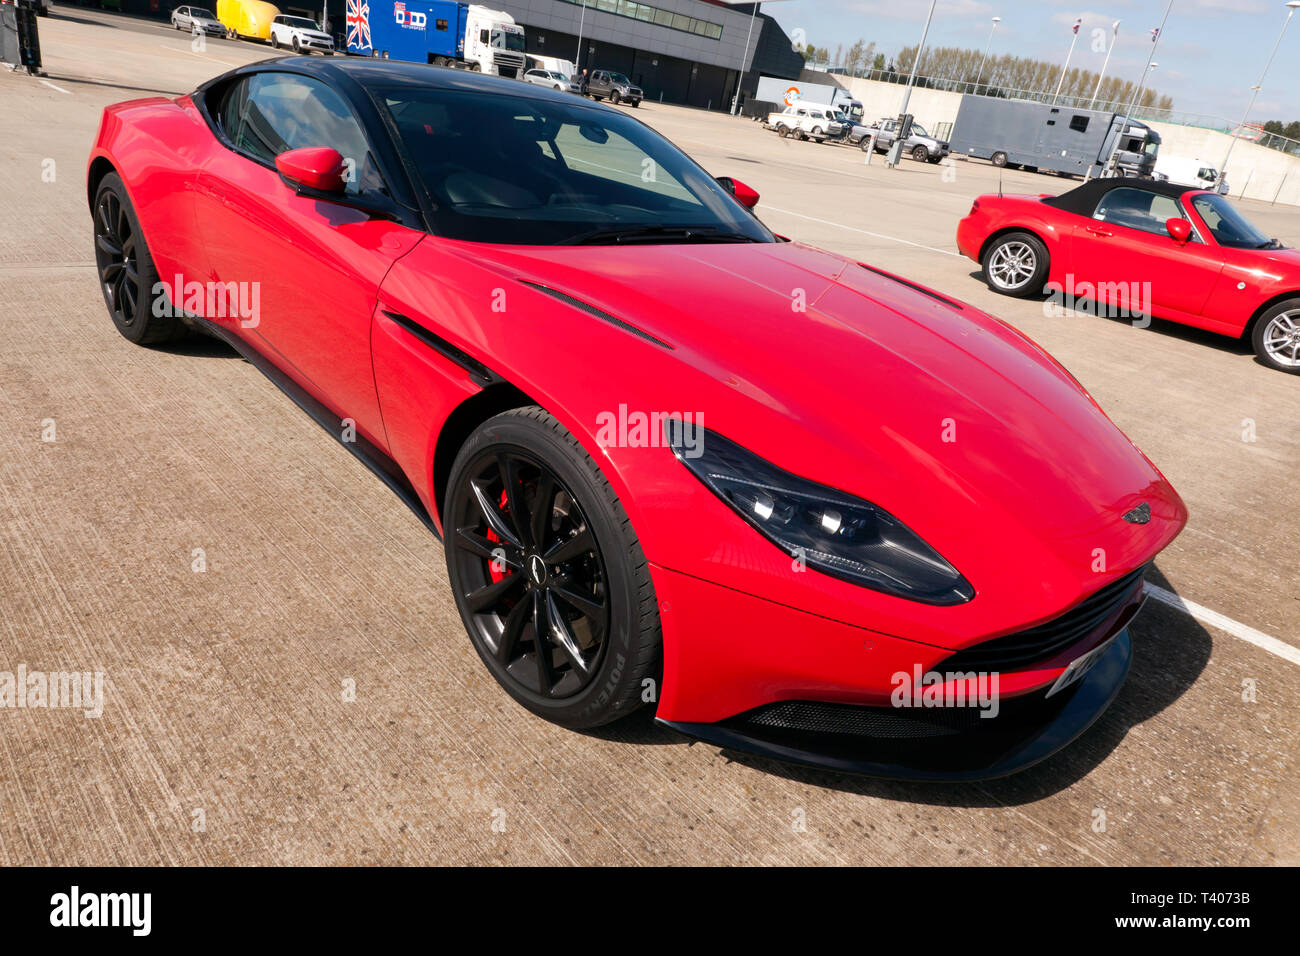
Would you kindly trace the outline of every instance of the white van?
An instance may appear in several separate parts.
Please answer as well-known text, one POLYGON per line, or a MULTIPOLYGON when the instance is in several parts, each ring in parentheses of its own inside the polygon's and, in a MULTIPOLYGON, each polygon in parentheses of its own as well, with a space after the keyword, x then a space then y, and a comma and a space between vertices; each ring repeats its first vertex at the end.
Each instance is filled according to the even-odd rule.
POLYGON ((1169 156, 1159 152, 1154 169, 1154 175, 1156 179, 1176 184, 1210 190, 1216 190, 1225 195, 1229 192, 1226 177, 1215 185, 1219 177, 1217 168, 1208 165, 1198 159, 1169 156))

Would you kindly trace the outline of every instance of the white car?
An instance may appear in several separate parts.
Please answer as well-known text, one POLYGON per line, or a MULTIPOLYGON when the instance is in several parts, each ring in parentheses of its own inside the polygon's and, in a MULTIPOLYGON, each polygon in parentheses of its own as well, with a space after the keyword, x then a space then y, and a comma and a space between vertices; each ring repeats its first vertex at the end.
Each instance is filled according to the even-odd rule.
POLYGON ((1220 176, 1219 171, 1198 159, 1169 156, 1159 153, 1152 173, 1156 180, 1219 192, 1227 196, 1229 190, 1226 175, 1220 176))
POLYGON ((227 36, 227 29, 209 9, 195 6, 180 6, 173 11, 170 18, 172 24, 176 30, 183 30, 189 32, 223 37, 227 36))
POLYGON ((278 49, 285 46, 291 47, 295 53, 308 54, 314 50, 332 56, 334 52, 334 43, 332 38, 322 30, 316 22, 308 18, 288 15, 280 15, 273 18, 270 27, 271 46, 278 49))
POLYGON ((838 112, 832 112, 828 107, 796 104, 788 107, 778 113, 769 113, 765 124, 768 128, 775 129, 782 138, 793 136, 800 139, 811 139, 817 142, 824 142, 827 137, 839 137, 843 132, 845 124, 840 121, 838 112))
POLYGON ((525 81, 532 84, 549 87, 560 91, 579 92, 579 85, 573 81, 567 76, 560 72, 541 69, 531 69, 526 72, 524 76, 525 81))

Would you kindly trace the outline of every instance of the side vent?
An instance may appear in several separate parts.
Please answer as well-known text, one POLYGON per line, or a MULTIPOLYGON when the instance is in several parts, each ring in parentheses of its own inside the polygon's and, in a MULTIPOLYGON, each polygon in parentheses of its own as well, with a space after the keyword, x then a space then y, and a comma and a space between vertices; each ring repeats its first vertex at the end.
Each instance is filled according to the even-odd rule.
POLYGON ((561 291, 531 281, 520 279, 521 283, 568 304, 608 323, 668 350, 673 350, 674 346, 623 320, 561 291))
POLYGON ((964 311, 964 307, 959 303, 944 296, 930 289, 880 269, 862 263, 858 263, 863 269, 908 287, 918 292, 936 300, 957 311, 964 311))

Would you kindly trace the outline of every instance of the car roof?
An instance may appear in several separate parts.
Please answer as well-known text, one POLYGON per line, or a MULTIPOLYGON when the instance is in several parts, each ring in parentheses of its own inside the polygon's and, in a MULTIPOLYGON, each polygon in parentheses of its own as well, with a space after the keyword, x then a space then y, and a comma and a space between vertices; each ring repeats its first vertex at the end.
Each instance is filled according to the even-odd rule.
MULTIPOLYGON (((508 97, 539 99, 552 99, 558 102, 574 103, 573 95, 546 87, 523 83, 515 79, 468 71, 386 59, 356 56, 321 58, 289 55, 248 64, 209 80, 200 86, 200 91, 213 87, 234 77, 271 69, 314 76, 337 85, 357 84, 362 87, 412 87, 482 92, 508 97)), ((595 108, 599 104, 584 104, 595 108)))
POLYGON ((1097 205, 1106 194, 1115 189, 1122 188, 1136 189, 1174 198, 1193 192, 1207 192, 1199 187, 1177 185, 1153 180, 1124 177, 1111 177, 1090 180, 1071 190, 1058 196, 1042 199, 1045 204, 1080 215, 1091 216, 1097 205))

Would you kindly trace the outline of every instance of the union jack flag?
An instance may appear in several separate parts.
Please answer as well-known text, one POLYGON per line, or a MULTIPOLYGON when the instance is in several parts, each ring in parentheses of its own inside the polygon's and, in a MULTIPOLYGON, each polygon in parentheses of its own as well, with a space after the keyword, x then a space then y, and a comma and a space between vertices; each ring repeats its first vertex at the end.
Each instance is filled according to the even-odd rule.
POLYGON ((1082 18, 1077 18, 1073 26, 1073 33, 1077 35, 1079 31, 1082 22, 1082 18))
POLYGON ((347 46, 358 49, 370 49, 372 45, 369 22, 369 5, 368 0, 347 0, 346 7, 347 46))
POLYGON ((1151 34, 1153 44, 1158 40, 1160 33, 1160 28, 1153 28, 1150 32, 1151 34))

